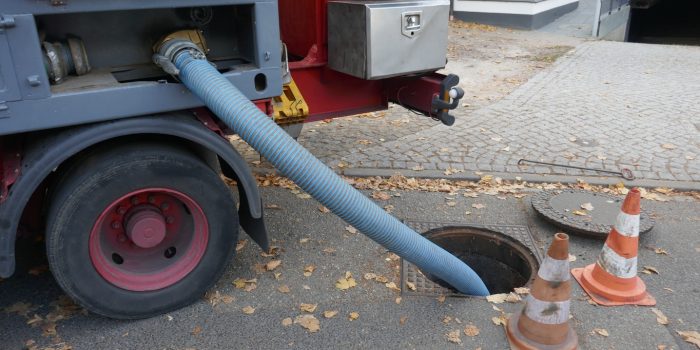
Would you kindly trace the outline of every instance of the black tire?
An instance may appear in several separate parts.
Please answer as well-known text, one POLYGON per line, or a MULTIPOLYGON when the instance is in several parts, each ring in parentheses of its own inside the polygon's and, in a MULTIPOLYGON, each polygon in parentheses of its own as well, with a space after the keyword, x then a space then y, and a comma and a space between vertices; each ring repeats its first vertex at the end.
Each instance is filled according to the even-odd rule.
POLYGON ((234 254, 239 227, 236 204, 233 194, 214 171, 195 155, 186 150, 172 145, 144 142, 125 145, 111 146, 90 154, 71 166, 62 175, 49 205, 46 240, 47 255, 52 272, 61 288, 78 303, 90 311, 110 318, 125 319, 147 318, 174 310, 190 304, 199 298, 218 280, 234 254), (144 188, 165 188, 184 193, 200 207, 208 224, 208 240, 203 255, 191 272, 173 284, 158 290, 136 291, 120 288, 103 278, 93 265, 90 256, 89 239, 93 226, 105 209, 119 197, 144 188))

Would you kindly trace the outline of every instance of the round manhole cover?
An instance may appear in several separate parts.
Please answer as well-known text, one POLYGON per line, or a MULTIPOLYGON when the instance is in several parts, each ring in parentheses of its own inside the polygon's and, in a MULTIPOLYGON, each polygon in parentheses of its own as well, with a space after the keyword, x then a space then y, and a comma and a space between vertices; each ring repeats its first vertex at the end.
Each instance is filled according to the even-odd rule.
MULTIPOLYGON (((547 220, 570 233, 579 234, 603 239, 607 237, 620 211, 624 198, 611 195, 579 190, 564 190, 560 191, 543 191, 532 197, 532 204, 535 210, 547 220)), ((652 229, 655 223, 646 211, 642 209, 640 217, 640 234, 648 232, 652 229)))
MULTIPOLYGON (((423 234, 426 238, 453 254, 472 268, 482 279, 492 294, 512 292, 514 288, 525 286, 533 281, 539 268, 539 263, 534 253, 524 245, 516 240, 501 233, 480 228, 464 227, 451 227, 447 226, 431 230, 423 234)), ((452 288, 447 284, 434 276, 426 275, 428 279, 445 287, 452 288)))

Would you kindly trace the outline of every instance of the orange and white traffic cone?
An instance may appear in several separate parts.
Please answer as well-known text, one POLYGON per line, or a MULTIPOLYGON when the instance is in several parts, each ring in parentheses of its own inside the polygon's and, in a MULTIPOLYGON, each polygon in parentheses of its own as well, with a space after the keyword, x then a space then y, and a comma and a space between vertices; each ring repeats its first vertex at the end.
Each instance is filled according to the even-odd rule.
POLYGON ((524 350, 545 349, 569 350, 578 348, 578 338, 569 321, 571 286, 569 271, 568 248, 569 236, 563 233, 557 233, 540 268, 521 312, 515 314, 507 321, 506 334, 512 349, 524 350))
POLYGON ((623 203, 622 209, 618 216, 615 224, 609 234, 596 263, 589 265, 584 268, 575 268, 570 272, 595 303, 607 306, 630 305, 651 306, 656 304, 656 300, 647 292, 645 284, 637 275, 637 260, 639 240, 640 210, 640 191, 636 187, 628 193, 623 203))

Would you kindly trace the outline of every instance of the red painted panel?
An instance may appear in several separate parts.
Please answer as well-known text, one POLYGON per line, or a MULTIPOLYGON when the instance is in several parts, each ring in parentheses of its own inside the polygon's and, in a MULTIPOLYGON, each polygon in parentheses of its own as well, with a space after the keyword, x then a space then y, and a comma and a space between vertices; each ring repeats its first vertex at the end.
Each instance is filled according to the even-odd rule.
POLYGON ((282 40, 287 46, 288 50, 293 56, 302 57, 306 57, 310 49, 315 45, 321 50, 321 56, 325 62, 327 47, 327 26, 326 17, 327 0, 279 0, 280 28, 282 40))
POLYGON ((310 109, 310 117, 307 122, 386 109, 387 101, 383 92, 383 83, 379 81, 369 81, 360 79, 331 70, 326 67, 312 66, 308 68, 296 68, 292 70, 292 75, 310 109))

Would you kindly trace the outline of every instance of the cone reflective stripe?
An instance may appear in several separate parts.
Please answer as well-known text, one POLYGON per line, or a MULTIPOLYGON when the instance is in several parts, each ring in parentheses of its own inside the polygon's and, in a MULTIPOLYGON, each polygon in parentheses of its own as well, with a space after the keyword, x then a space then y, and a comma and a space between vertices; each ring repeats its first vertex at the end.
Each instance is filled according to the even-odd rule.
POLYGON ((557 233, 548 251, 547 256, 542 263, 522 311, 513 315, 508 321, 506 329, 507 336, 512 349, 577 349, 578 339, 569 322, 571 286, 569 271, 568 250, 568 235, 561 233, 557 233))
POLYGON ((640 205, 641 196, 639 190, 635 188, 630 191, 626 197, 616 221, 607 238, 596 263, 582 268, 573 269, 572 274, 595 303, 602 305, 610 306, 623 305, 655 305, 655 299, 647 293, 645 284, 637 275, 639 237, 640 205))

